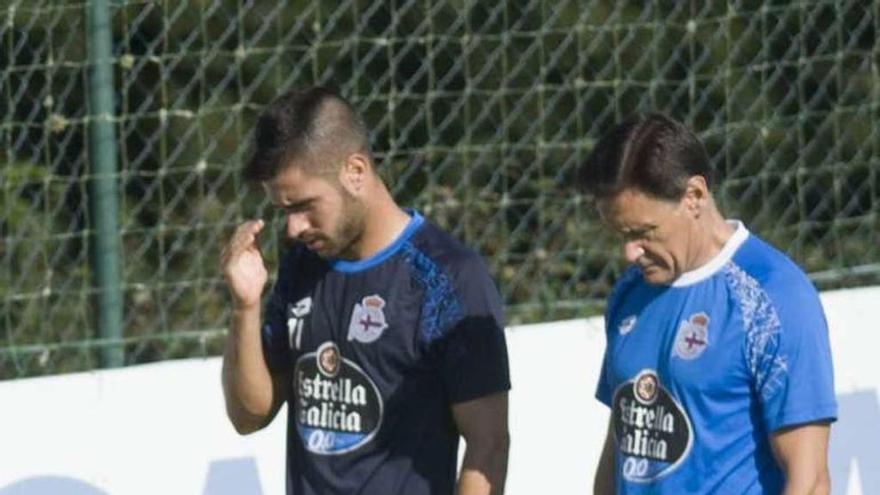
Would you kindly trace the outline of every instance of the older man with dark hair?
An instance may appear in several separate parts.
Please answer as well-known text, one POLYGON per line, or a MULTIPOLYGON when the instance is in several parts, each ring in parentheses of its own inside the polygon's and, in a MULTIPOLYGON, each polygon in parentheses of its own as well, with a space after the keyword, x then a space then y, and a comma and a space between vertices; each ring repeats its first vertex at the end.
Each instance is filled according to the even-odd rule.
POLYGON ((595 480, 595 492, 603 494, 828 494, 830 484, 826 462, 830 425, 837 413, 826 320, 815 289, 794 262, 750 232, 741 222, 723 218, 710 193, 711 165, 705 149, 695 135, 682 124, 662 114, 644 114, 623 122, 601 139, 579 175, 579 186, 596 198, 603 221, 620 236, 625 260, 631 264, 617 283, 608 302, 606 316, 607 346, 596 397, 612 409, 608 432, 595 480))

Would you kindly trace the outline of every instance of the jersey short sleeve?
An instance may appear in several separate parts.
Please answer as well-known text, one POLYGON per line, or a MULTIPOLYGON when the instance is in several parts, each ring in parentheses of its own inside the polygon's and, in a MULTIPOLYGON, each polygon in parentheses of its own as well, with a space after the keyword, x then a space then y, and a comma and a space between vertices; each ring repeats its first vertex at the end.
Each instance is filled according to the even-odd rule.
POLYGON ((600 371, 598 384, 596 389, 595 398, 607 406, 611 407, 612 397, 612 391, 610 382, 608 378, 609 356, 608 346, 606 346, 602 364, 600 371))
POLYGON ((806 277, 795 274, 756 290, 756 294, 743 312, 746 331, 746 345, 745 354, 757 396, 760 402, 763 419, 768 431, 815 421, 833 421, 838 413, 834 391, 832 362, 826 320, 818 295, 806 277))
POLYGON ((609 296, 604 317, 605 325, 606 344, 599 376, 598 384, 596 389, 595 398, 607 406, 611 407, 613 391, 609 373, 613 335, 613 330, 618 324, 619 316, 617 312, 625 295, 640 277, 640 273, 637 267, 631 265, 623 273, 609 296))
POLYGON ((609 300, 604 319, 605 323, 606 344, 601 367, 599 373, 599 379, 595 394, 595 398, 605 405, 611 407, 613 391, 608 375, 610 363, 610 350, 612 347, 610 344, 612 336, 610 329, 613 324, 613 309, 615 306, 615 294, 613 293, 609 300))
POLYGON ((497 290, 485 266, 480 259, 475 256, 465 262, 457 275, 455 284, 461 310, 460 316, 445 336, 441 346, 442 352, 440 364, 442 376, 451 403, 465 402, 494 393, 510 390, 508 357, 504 329, 503 305, 497 290))

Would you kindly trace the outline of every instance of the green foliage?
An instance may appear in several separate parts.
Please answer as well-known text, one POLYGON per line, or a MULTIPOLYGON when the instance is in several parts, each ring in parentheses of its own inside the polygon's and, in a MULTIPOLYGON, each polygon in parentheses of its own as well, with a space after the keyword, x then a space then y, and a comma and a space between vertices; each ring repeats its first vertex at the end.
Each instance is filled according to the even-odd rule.
MULTIPOLYGON (((877 12, 859 1, 775 2, 676 2, 537 0, 528 2, 448 1, 435 2, 190 0, 181 2, 133 0, 112 3, 117 115, 126 362, 130 364, 220 353, 228 316, 227 294, 217 271, 219 247, 236 223, 253 216, 275 219, 260 191, 243 184, 237 171, 247 156, 250 129, 262 106, 288 87, 315 84, 336 85, 358 105, 373 131, 372 142, 383 174, 402 203, 415 207, 486 256, 505 299, 511 324, 597 314, 621 267, 618 247, 596 221, 592 206, 570 187, 601 131, 633 111, 664 110, 699 130, 719 171, 715 190, 724 210, 796 258, 824 289, 880 282, 880 150, 878 144, 877 12)), ((0 379, 86 369, 97 366, 95 319, 90 263, 88 104, 85 2, 0 1, 0 315, 0 379)), ((263 249, 274 261, 280 246, 280 223, 273 223, 263 249)))

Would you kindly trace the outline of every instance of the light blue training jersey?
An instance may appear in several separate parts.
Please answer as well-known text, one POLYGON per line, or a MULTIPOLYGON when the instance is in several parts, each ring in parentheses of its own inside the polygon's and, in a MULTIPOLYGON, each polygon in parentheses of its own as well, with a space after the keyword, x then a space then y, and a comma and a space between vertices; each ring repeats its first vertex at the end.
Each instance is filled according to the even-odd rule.
POLYGON ((615 441, 617 494, 773 494, 782 492, 785 477, 770 452, 769 434, 784 427, 822 420, 835 421, 837 412, 826 320, 816 291, 803 272, 790 259, 752 234, 738 221, 736 231, 718 255, 698 270, 683 274, 670 285, 647 285, 638 267, 629 267, 610 296, 606 318, 607 346, 596 397, 611 408, 615 441))

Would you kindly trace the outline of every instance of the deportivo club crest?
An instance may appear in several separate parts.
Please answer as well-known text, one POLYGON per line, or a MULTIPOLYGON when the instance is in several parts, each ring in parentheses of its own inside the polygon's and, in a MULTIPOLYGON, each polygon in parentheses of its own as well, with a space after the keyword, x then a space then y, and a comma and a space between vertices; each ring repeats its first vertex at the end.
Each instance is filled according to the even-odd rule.
POLYGON ((362 302, 354 306, 349 327, 348 340, 355 340, 362 343, 370 343, 377 340, 388 326, 383 310, 386 303, 383 298, 378 295, 372 295, 363 298, 362 302))
POLYGON ((677 333, 674 348, 674 354, 683 359, 689 360, 694 359, 700 356, 709 344, 709 335, 708 330, 709 318, 706 314, 701 312, 691 316, 688 321, 682 322, 677 333))

